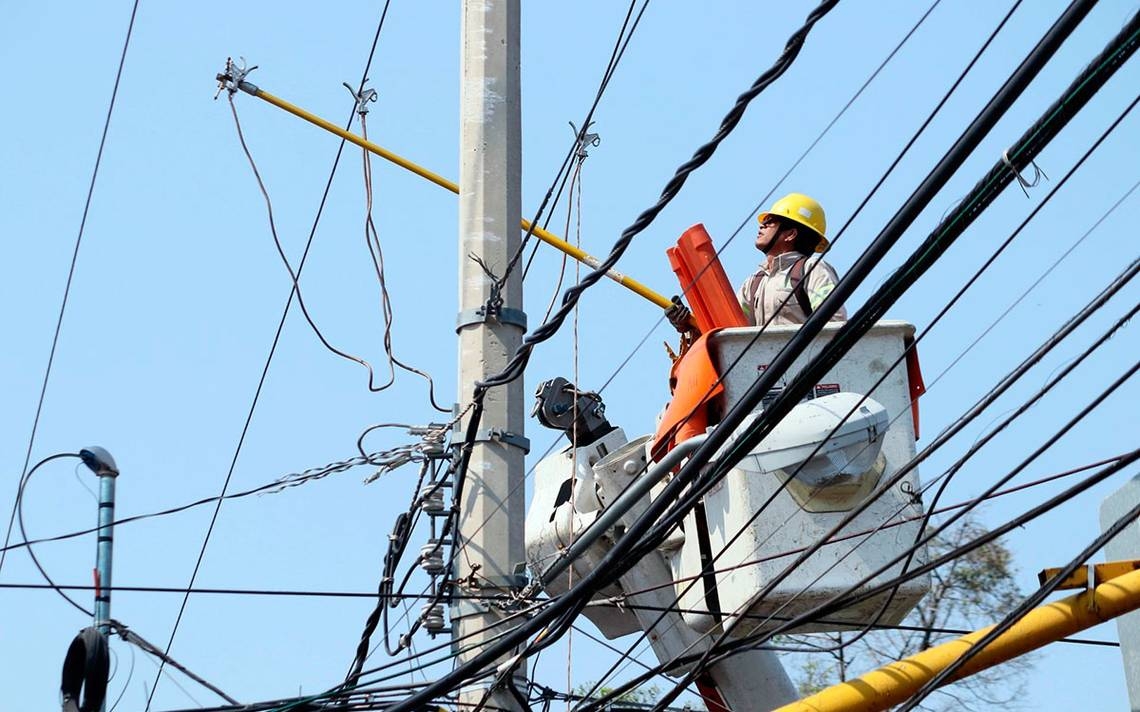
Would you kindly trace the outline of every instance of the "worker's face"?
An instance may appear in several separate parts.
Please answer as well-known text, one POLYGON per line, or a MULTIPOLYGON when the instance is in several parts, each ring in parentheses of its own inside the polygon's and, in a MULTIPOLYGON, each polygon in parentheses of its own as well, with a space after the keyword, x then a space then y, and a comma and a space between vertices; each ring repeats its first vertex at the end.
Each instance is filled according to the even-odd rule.
POLYGON ((773 248, 779 246, 783 243, 794 239, 795 230, 783 229, 779 218, 768 216, 760 225, 756 239, 755 245, 757 249, 767 254, 771 252, 773 248))

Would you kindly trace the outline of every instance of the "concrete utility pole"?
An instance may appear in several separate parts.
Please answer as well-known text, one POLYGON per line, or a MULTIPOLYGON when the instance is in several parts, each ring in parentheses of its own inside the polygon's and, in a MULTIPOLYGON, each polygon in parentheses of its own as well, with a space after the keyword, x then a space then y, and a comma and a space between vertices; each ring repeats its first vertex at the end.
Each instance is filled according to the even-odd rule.
MULTIPOLYGON (((500 292, 501 304, 495 303, 494 281, 473 256, 500 278, 520 241, 521 128, 519 62, 519 0, 463 0, 460 117, 459 231, 459 392, 467 397, 475 382, 502 369, 521 342, 526 325, 522 305, 521 271, 515 270, 500 292)), ((524 482, 527 441, 523 436, 525 417, 523 382, 519 380, 487 392, 478 441, 473 448, 463 492, 459 526, 460 540, 465 549, 455 560, 459 596, 502 593, 517 585, 514 567, 524 561, 524 482)), ((504 632, 501 612, 461 599, 452 607, 453 633, 458 649, 472 649, 459 655, 461 661, 472 657, 482 645, 504 632)), ((485 704, 487 709, 520 709, 512 694, 500 689, 485 704)), ((460 691, 460 705, 481 702, 487 681, 460 691)))

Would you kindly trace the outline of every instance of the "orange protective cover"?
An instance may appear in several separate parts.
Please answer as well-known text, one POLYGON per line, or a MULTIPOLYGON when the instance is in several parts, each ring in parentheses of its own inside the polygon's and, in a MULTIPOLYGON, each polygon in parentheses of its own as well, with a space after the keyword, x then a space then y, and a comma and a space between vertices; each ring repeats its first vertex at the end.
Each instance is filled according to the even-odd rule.
POLYGON ((674 445, 706 431, 708 425, 707 404, 713 398, 723 392, 723 388, 708 350, 707 339, 713 332, 702 334, 692 345, 673 365, 671 373, 671 382, 673 386, 673 396, 658 426, 651 451, 654 460, 660 460, 674 445))
POLYGON ((711 239, 703 225, 698 223, 687 230, 679 237, 676 247, 668 248, 666 252, 672 268, 677 276, 682 290, 699 328, 702 333, 717 328, 749 326, 735 293, 722 267, 711 239))

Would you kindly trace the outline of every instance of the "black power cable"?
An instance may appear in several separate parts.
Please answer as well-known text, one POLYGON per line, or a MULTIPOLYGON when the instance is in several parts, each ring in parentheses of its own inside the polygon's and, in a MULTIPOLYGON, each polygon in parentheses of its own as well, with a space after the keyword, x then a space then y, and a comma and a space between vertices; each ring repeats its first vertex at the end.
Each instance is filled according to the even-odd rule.
MULTIPOLYGON (((731 655, 740 650, 761 646, 772 637, 857 603, 882 594, 908 581, 923 575, 999 538, 1062 505, 1140 460, 1140 448, 1124 454, 1112 464, 1012 519, 975 539, 899 576, 894 577, 871 588, 861 588, 895 564, 901 557, 818 606, 804 613, 790 618, 780 626, 761 635, 737 639, 720 644, 714 651, 718 659, 731 655)), ((699 653, 678 657, 673 664, 686 665, 699 661, 704 655, 699 653)), ((647 676, 639 676, 613 692, 618 694, 643 682, 647 676)))
MULTIPOLYGON (((631 563, 626 560, 636 541, 652 541, 651 537, 642 536, 652 530, 652 524, 697 476, 695 470, 708 461, 717 448, 727 440, 729 434, 751 411, 751 404, 742 403, 728 413, 738 422, 728 425, 722 424, 698 450, 700 458, 695 455, 637 523, 615 546, 596 569, 586 576, 566 594, 555 601, 528 623, 504 635, 502 639, 417 694, 395 706, 394 710, 406 710, 460 684, 463 679, 505 653, 529 634, 550 624, 562 624, 566 616, 574 615, 601 583, 617 576, 631 563)), ((814 331, 798 344, 801 351, 844 299, 857 281, 861 281, 875 261, 901 234, 901 228, 910 223, 972 150, 1067 36, 1091 8, 1092 2, 1078 0, 1072 4, 1000 90, 969 128, 872 245, 872 249, 855 266, 863 273, 858 280, 844 279, 796 336, 801 337, 814 325, 814 331)), ((886 284, 887 294, 862 310, 855 316, 866 315, 876 307, 884 308, 901 294, 925 270, 912 267, 886 284)), ((1084 104, 1092 93, 1086 86, 1098 87, 1103 81, 1082 84, 1077 94, 1084 94, 1083 100, 1071 98, 1073 110, 1066 113, 1062 123, 1084 104)), ((942 253, 923 250, 916 266, 927 267, 942 253)), ((1018 149, 1013 157, 1025 166, 1037 151, 1018 149)), ((793 359, 789 358, 773 373, 774 363, 759 380, 764 381, 768 375, 781 375, 793 359)), ((793 392, 790 386, 777 401, 784 400, 785 412, 791 409, 787 398, 793 392)), ((812 366, 826 361, 828 348, 804 370, 810 371, 812 366)), ((849 337, 853 332, 845 326, 830 344, 843 343, 841 337, 846 331, 849 337)), ((753 400, 758 403, 771 384, 767 382, 753 400)), ((800 387, 796 400, 804 395, 802 378, 792 383, 800 387)), ((552 633, 545 636, 547 642, 558 636, 552 633)), ((850 346, 846 345, 837 356, 841 357, 850 346)), ((965 222, 956 216, 954 223, 965 222)), ((573 301, 567 298, 564 308, 573 301)), ((870 327, 868 323, 862 326, 864 331, 870 327)))
MULTIPOLYGON (((28 468, 44 403, 72 284, 77 264, 78 257, 102 159, 130 42, 139 2, 134 0, 111 95, 109 102, 93 169, 77 234, 47 362, 30 434, 21 476, 18 480, 18 490, 28 468)), ((2 571, 16 513, 15 503, 11 512, 4 543, 4 548, 0 550, 0 569, 2 571)))
MULTIPOLYGON (((746 419, 829 321, 833 313, 855 290, 986 135, 1094 4, 1088 0, 1076 0, 1048 31, 867 249, 831 294, 795 334, 692 457, 669 486, 678 494, 746 419)), ((685 501, 690 503, 748 453, 869 330, 894 302, 929 268, 999 192, 1013 180, 1012 170, 1000 160, 948 220, 943 221, 913 254, 839 330, 819 355, 803 368, 740 437, 734 440, 717 464, 702 476, 685 501)), ((1099 76, 1097 82, 1087 82, 1088 76, 1099 75, 1099 62, 1094 62, 1070 89, 1043 116, 1052 137, 1111 75, 1099 76), (1059 115, 1055 110, 1059 105, 1067 110, 1059 115)), ((1023 138, 1010 153, 1010 161, 1025 166, 1045 144, 1034 140, 1031 145, 1023 138)), ((651 534, 663 534, 677 522, 675 516, 656 524, 651 534)), ((1026 135, 1037 138, 1039 131, 1035 125, 1026 135)))
MULTIPOLYGON (((976 417, 1026 372, 1130 281, 1140 269, 1140 260, 1136 260, 1091 302, 1060 329, 1040 348, 1005 378, 976 405, 938 436, 935 441, 879 487, 879 492, 886 491, 976 417)), ((920 538, 941 496, 950 480, 971 457, 1074 370, 1085 358, 1102 345, 1140 309, 1138 304, 1077 358, 1069 363, 1031 398, 1002 421, 940 477, 941 484, 918 528, 920 538)), ((1125 109, 1012 234, 1005 240, 967 283, 939 313, 929 327, 907 350, 916 347, 918 343, 997 257, 1115 129, 1140 100, 1140 96, 1125 109)), ((800 557, 766 585, 761 595, 774 589, 807 557, 825 543, 832 540, 831 535, 844 526, 838 523, 829 533, 823 536, 800 557)), ((759 517, 782 488, 769 498, 725 546, 730 547, 750 523, 759 517)), ((1086 237, 1134 190, 1135 185, 1084 233, 1086 237)), ((875 495, 843 519, 845 524, 878 497, 875 495)), ((847 643, 853 642, 872 629, 870 624, 847 643)), ((880 615, 888 608, 894 593, 882 603, 880 615)), ((888 370, 896 368, 902 360, 901 356, 888 370)), ((903 572, 910 564, 909 558, 902 567, 903 572)))
MULTIPOLYGON (((658 521, 627 535, 644 543, 630 552, 633 558, 664 537, 702 494, 766 435, 814 385, 948 247, 981 210, 1013 179, 1008 167, 1002 162, 983 180, 951 220, 929 237, 903 268, 898 270, 789 384, 739 438, 727 446, 726 454, 703 474, 699 472, 742 423, 837 309, 947 180, 1092 7, 1088 2, 1074 2, 1050 29, 895 216, 833 292, 801 328, 696 452, 645 515, 658 521), (663 513, 671 499, 679 502, 668 515, 663 513)), ((1027 133, 1033 140, 1020 140, 1011 160, 1025 166, 1046 142, 1040 139, 1052 137, 1111 74, 1096 61, 1058 103, 1066 109, 1058 113, 1057 104, 1027 133)), ((1117 59, 1121 54, 1115 43, 1104 53, 1117 59)))
MULTIPOLYGON (((740 96, 723 120, 712 140, 697 149, 692 158, 677 169, 673 177, 665 186, 657 203, 640 214, 633 224, 624 231, 606 259, 577 284, 566 291, 561 308, 546 322, 525 338, 507 366, 499 373, 476 385, 472 400, 472 411, 468 423, 457 469, 453 510, 457 515, 461 507, 461 497, 472 450, 480 426, 485 394, 489 388, 507 383, 521 375, 536 345, 552 337, 573 310, 582 293, 602 279, 621 257, 636 235, 643 231, 678 193, 690 174, 709 160, 719 145, 737 126, 750 102, 787 70, 798 55, 811 28, 837 4, 839 0, 824 0, 808 16, 803 26, 790 37, 782 53, 773 66, 759 77, 748 90, 740 96)), ((459 549, 458 526, 452 530, 453 551, 459 549)))
POLYGON ((1102 533, 1048 580, 1035 592, 1027 598, 983 636, 972 644, 964 653, 936 674, 926 683, 902 706, 898 708, 899 712, 907 712, 914 709, 917 705, 937 688, 949 681, 952 676, 993 642, 1011 628, 1025 615, 1043 602, 1048 595, 1054 591, 1079 567, 1087 562, 1091 556, 1126 528, 1133 525, 1140 513, 1140 504, 1137 504, 1102 533))
MULTIPOLYGON (((1016 144, 1015 152, 1026 164, 1041 146, 1054 135, 1107 78, 1102 73, 1109 75, 1126 60, 1135 49, 1140 32, 1140 22, 1134 16, 1132 21, 1069 89, 1067 97, 1054 105, 1036 125, 1016 144)), ((993 187, 1002 182, 1008 183, 1011 177, 1005 164, 999 163, 973 192, 974 198, 965 202, 965 206, 946 229, 946 233, 960 232, 996 194, 993 187)), ((889 283, 874 296, 853 322, 854 329, 842 328, 820 357, 798 375, 796 380, 811 378, 818 379, 830 366, 816 372, 817 362, 826 358, 826 352, 841 344, 845 336, 855 332, 860 321, 868 328, 885 310, 885 304, 864 315, 887 291, 889 283)), ((926 261, 945 250, 946 245, 940 245, 937 231, 919 250, 920 261, 926 261)), ((753 432, 732 445, 733 452, 738 452, 745 447, 751 449, 759 438, 752 439, 760 428, 749 428, 753 432)), ((916 265, 902 267, 896 275, 912 282, 926 268, 916 265)), ((779 407, 774 403, 770 410, 775 410, 779 407)), ((727 460, 733 461, 731 452, 727 460)), ((796 388, 794 382, 789 390, 796 388)))
MULTIPOLYGON (((163 654, 168 656, 188 602, 190 591, 197 576, 227 491, 248 432, 289 313, 298 291, 296 281, 290 287, 288 297, 261 373, 226 476, 205 536, 188 586, 163 654)), ((304 267, 316 234, 346 142, 343 138, 339 144, 300 262, 295 273, 298 279, 304 267)), ((361 76, 357 94, 362 90, 374 58, 383 24, 383 15, 378 23, 364 71, 361 76)), ((148 696, 145 711, 149 712, 165 664, 163 660, 148 696)), ((349 122, 353 121, 350 114, 349 122)))
POLYGON ((93 617, 93 612, 88 610, 65 593, 62 588, 55 584, 42 565, 28 542, 23 513, 23 506, 25 490, 32 476, 39 468, 45 464, 59 459, 72 458, 82 459, 78 453, 59 453, 42 459, 33 466, 21 478, 18 489, 14 509, 25 548, 34 565, 50 587, 54 590, 72 606, 87 617, 93 617))

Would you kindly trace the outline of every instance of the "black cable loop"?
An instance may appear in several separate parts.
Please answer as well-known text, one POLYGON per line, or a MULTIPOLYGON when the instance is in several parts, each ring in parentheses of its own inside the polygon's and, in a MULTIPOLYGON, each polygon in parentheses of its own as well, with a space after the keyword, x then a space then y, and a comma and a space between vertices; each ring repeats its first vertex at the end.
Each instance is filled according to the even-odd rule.
MULTIPOLYGON (((27 486, 33 474, 43 465, 52 461, 65 458, 72 458, 83 459, 78 453, 58 453, 42 459, 29 469, 26 474, 21 477, 14 507, 23 545, 36 568, 47 583, 54 590, 73 607, 89 618, 94 616, 93 612, 87 609, 69 596, 54 582, 38 559, 27 537, 23 513, 24 494, 27 486)), ((95 527, 96 531, 101 527, 95 527)))

